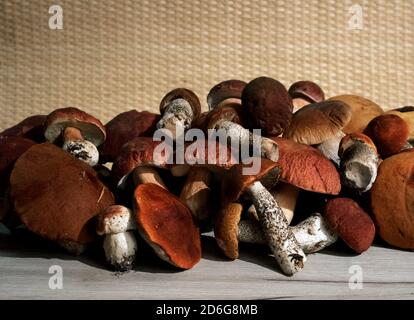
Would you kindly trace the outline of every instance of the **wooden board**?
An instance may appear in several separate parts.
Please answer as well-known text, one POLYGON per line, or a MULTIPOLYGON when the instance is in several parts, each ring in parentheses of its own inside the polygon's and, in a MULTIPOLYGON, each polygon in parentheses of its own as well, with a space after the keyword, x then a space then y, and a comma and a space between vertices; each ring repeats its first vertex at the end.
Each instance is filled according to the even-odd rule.
POLYGON ((56 247, 34 240, 18 239, 2 236, 0 240, 0 299, 7 299, 313 299, 317 298, 330 299, 402 299, 414 299, 414 253, 375 245, 367 252, 359 256, 348 253, 342 247, 328 250, 309 256, 305 269, 290 279, 281 274, 275 262, 265 249, 257 246, 242 246, 240 259, 233 261, 226 260, 217 249, 214 239, 209 236, 203 236, 203 259, 194 269, 186 271, 178 271, 162 262, 145 247, 141 247, 137 265, 133 271, 121 275, 107 270, 99 247, 96 254, 77 257, 69 256, 56 247), (49 268, 53 265, 60 265, 63 271, 63 289, 50 290, 49 285, 49 268), (348 271, 353 264, 362 267, 363 285, 362 289, 350 289, 349 281, 352 274, 348 271))

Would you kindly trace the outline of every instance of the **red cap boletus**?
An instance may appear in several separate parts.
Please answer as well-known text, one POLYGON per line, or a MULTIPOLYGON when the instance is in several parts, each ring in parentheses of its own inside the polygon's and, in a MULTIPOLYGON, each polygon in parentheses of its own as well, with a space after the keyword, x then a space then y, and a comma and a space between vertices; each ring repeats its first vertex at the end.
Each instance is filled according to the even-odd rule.
POLYGON ((334 198, 336 199, 329 200, 326 205, 324 215, 333 231, 352 249, 359 254, 367 250, 372 245, 375 235, 375 225, 367 213, 354 201, 348 198, 334 198))
POLYGON ((405 151, 384 160, 379 167, 377 178, 371 190, 371 207, 379 234, 384 241, 394 246, 405 249, 414 249, 414 150, 405 151))
POLYGON ((224 106, 217 107, 208 113, 205 120, 205 128, 206 130, 215 128, 217 124, 221 121, 229 121, 242 126, 246 128, 246 122, 244 118, 244 114, 242 110, 244 108, 240 105, 234 104, 222 105, 224 106))
POLYGON ((233 80, 226 80, 219 83, 212 88, 209 92, 207 96, 207 101, 209 108, 209 110, 213 110, 217 107, 228 105, 241 104, 242 92, 246 85, 246 82, 239 80, 231 79, 233 80))
POLYGON ((249 119, 251 128, 262 129, 262 136, 277 136, 283 133, 289 125, 292 115, 293 108, 292 101, 284 85, 278 81, 274 79, 266 77, 259 77, 248 83, 242 93, 242 100, 243 110, 246 114, 246 119, 249 119))
POLYGON ((386 158, 399 152, 403 149, 407 142, 409 133, 409 128, 406 122, 400 117, 394 114, 383 114, 371 120, 364 131, 364 134, 370 137, 376 146, 378 151, 382 158, 386 158))
POLYGON ((414 144, 414 106, 407 106, 399 108, 398 108, 387 111, 386 114, 393 114, 398 116, 405 120, 409 128, 409 135, 408 140, 412 143, 410 144, 414 144))
POLYGON ((164 189, 152 183, 138 185, 134 193, 134 202, 136 214, 137 227, 141 235, 154 250, 160 258, 177 267, 184 269, 190 269, 201 260, 201 247, 199 230, 188 207, 181 202, 178 198, 164 189))
POLYGON ((27 118, 23 120, 17 124, 1 132, 0 136, 6 136, 23 137, 40 143, 45 141, 44 132, 44 126, 46 118, 46 115, 35 115, 27 118))
POLYGON ((292 84, 289 89, 288 92, 292 99, 293 104, 294 108, 294 112, 295 112, 304 106, 313 103, 320 102, 326 99, 323 91, 319 85, 311 81, 305 80, 303 81, 298 81, 292 84))
POLYGON ((11 195, 16 213, 29 230, 45 238, 64 244, 86 244, 96 239, 96 233, 90 222, 102 209, 114 204, 114 198, 112 194, 97 177, 96 173, 91 167, 50 143, 46 142, 32 147, 18 159, 11 174, 10 182, 11 186, 11 195))
POLYGON ((121 148, 125 143, 137 137, 152 137, 153 134, 156 128, 156 123, 160 120, 160 115, 159 115, 146 111, 139 112, 135 110, 131 110, 126 112, 121 113, 108 122, 105 126, 106 130, 106 139, 104 143, 99 146, 100 158, 100 163, 113 162, 118 155, 121 148))
POLYGON ((105 128, 99 120, 93 116, 79 109, 72 107, 63 108, 57 109, 48 115, 45 124, 45 137, 49 142, 54 143, 63 142, 62 148, 81 160, 93 166, 97 164, 99 159, 99 154, 97 147, 103 143, 106 137, 106 133, 105 128))

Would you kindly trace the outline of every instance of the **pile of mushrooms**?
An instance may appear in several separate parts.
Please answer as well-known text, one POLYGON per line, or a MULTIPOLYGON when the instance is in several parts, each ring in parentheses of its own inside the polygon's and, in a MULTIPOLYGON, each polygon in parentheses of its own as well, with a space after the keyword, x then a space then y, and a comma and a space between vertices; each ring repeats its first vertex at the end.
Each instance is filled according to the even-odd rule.
POLYGON ((119 271, 131 270, 141 258, 139 248, 146 246, 162 261, 182 270, 193 268, 202 258, 201 233, 213 235, 217 243, 217 253, 236 260, 244 242, 267 247, 275 259, 275 267, 289 277, 305 268, 308 256, 339 242, 346 245, 333 246, 330 250, 347 250, 360 255, 371 247, 377 236, 394 248, 414 250, 414 107, 403 107, 384 112, 379 105, 363 97, 346 94, 326 99, 321 86, 311 81, 297 81, 287 89, 281 82, 266 76, 247 81, 229 79, 213 85, 204 102, 191 89, 177 88, 168 92, 160 102, 159 114, 141 110, 128 110, 117 115, 105 125, 97 118, 80 109, 72 107, 59 108, 46 115, 33 115, 0 133, 0 222, 12 233, 19 227, 57 244, 72 254, 86 254, 97 247, 111 269, 119 271), (172 146, 157 152, 164 142, 154 138, 156 130, 171 131, 172 146), (180 140, 192 128, 204 133, 204 139, 179 144, 180 140), (259 152, 252 157, 235 153, 232 139, 248 150, 256 148, 259 152), (208 134, 213 129, 226 133, 226 141, 219 141, 208 134), (257 173, 246 173, 253 160, 260 165, 257 173), (176 156, 180 151, 185 155, 180 163, 176 156), (208 148, 209 144, 216 146, 214 153, 208 148))

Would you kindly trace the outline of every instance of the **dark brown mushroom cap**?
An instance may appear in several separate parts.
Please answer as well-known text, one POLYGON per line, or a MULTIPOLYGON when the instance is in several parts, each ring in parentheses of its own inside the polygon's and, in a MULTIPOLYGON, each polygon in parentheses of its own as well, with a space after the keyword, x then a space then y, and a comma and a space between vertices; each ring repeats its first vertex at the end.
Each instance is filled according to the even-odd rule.
POLYGON ((292 117, 293 106, 292 101, 284 85, 278 81, 274 79, 266 77, 259 77, 248 83, 242 93, 242 101, 243 109, 246 114, 246 119, 250 120, 250 127, 253 128, 262 129, 262 136, 277 136, 284 132, 289 125, 292 117))
POLYGON ((351 110, 348 105, 340 101, 331 101, 327 100, 318 103, 310 104, 302 108, 295 113, 289 126, 285 132, 284 137, 300 143, 310 145, 319 144, 337 135, 342 129, 351 119, 351 110))
POLYGON ((242 92, 246 85, 246 82, 240 80, 236 80, 232 79, 233 80, 227 80, 219 83, 214 86, 209 92, 207 96, 207 102, 210 110, 213 110, 215 108, 223 101, 230 98, 241 99, 242 95, 242 92))
POLYGON ((205 125, 206 129, 214 129, 218 122, 224 120, 232 122, 240 125, 246 127, 246 121, 244 117, 244 112, 242 111, 243 107, 237 104, 227 104, 229 105, 220 106, 209 112, 210 113, 206 116, 205 125))
POLYGON ((194 117, 194 119, 198 117, 198 116, 201 112, 201 105, 199 99, 196 94, 192 91, 188 89, 184 88, 177 88, 167 93, 161 101, 159 106, 160 112, 162 115, 164 113, 165 109, 172 101, 176 99, 181 99, 179 98, 186 100, 190 105, 193 111, 194 117))
POLYGON ((255 160, 260 162, 260 168, 258 173, 253 175, 243 174, 243 168, 250 168, 251 164, 247 165, 242 163, 234 165, 226 174, 222 180, 221 191, 221 202, 223 206, 233 202, 237 201, 246 189, 255 182, 259 181, 268 189, 277 184, 281 173, 281 169, 279 164, 265 158, 256 158, 255 160))
POLYGON ((0 179, 8 181, 9 175, 12 169, 14 164, 19 157, 31 147, 36 144, 34 141, 21 137, 14 137, 10 136, 8 137, 0 137, 0 179))
POLYGON ((378 153, 384 158, 388 157, 401 151, 401 150, 406 143, 408 138, 409 130, 407 123, 399 116, 392 114, 383 114, 371 120, 364 131, 365 134, 372 139, 378 150, 378 153))
POLYGON ((357 132, 355 133, 347 134, 347 135, 343 137, 341 141, 339 146, 338 153, 339 157, 342 157, 344 150, 348 149, 351 144, 358 141, 370 147, 375 154, 378 154, 377 149, 373 141, 366 135, 362 133, 357 132))
POLYGON ((96 146, 98 146, 103 143, 106 137, 105 127, 97 118, 77 108, 71 107, 57 109, 48 115, 45 124, 45 138, 50 142, 55 143, 56 141, 67 127, 71 127, 76 128, 81 131, 83 138, 91 142, 96 146))
POLYGON ((292 99, 297 98, 304 98, 307 100, 311 103, 320 102, 326 99, 323 91, 319 85, 314 82, 305 80, 306 81, 298 81, 292 84, 289 89, 288 92, 292 99))
POLYGON ((35 115, 27 118, 23 120, 17 124, 1 132, 0 136, 9 136, 22 137, 27 138, 40 143, 45 141, 44 132, 44 126, 46 118, 46 115, 35 115))
POLYGON ((239 255, 238 244, 238 226, 242 212, 243 208, 241 204, 237 203, 231 203, 221 208, 219 212, 217 213, 214 225, 214 236, 218 245, 222 250, 227 257, 231 259, 237 259, 239 255))
POLYGON ((184 269, 192 268, 201 258, 201 247, 199 230, 188 207, 175 196, 161 187, 151 183, 140 184, 135 190, 134 195, 134 202, 136 213, 136 219, 138 228, 144 235, 144 239, 154 248, 156 252, 177 267, 184 269), (162 250, 160 254, 159 249, 162 250))
POLYGON ((379 234, 383 240, 392 245, 400 248, 409 249, 414 249, 414 149, 400 153, 384 160, 379 167, 377 178, 371 190, 371 207, 379 234))
POLYGON ((277 143, 279 147, 279 158, 278 162, 281 168, 281 180, 302 189, 319 193, 337 195, 341 189, 340 177, 335 165, 318 150, 310 146, 298 143, 288 139, 277 137, 270 138, 277 143))
POLYGON ((208 116, 209 112, 207 111, 200 113, 200 115, 199 115, 193 120, 192 125, 191 127, 194 129, 199 129, 203 131, 207 130, 206 129, 206 120, 208 116))
POLYGON ((357 253, 361 253, 367 250, 371 246, 375 236, 375 225, 367 213, 354 201, 348 198, 334 198, 336 199, 329 200, 326 205, 324 215, 331 227, 346 244, 357 253))
POLYGON ((101 163, 109 162, 113 162, 118 155, 119 151, 124 144, 137 137, 152 137, 154 132, 156 129, 156 125, 161 116, 147 111, 139 112, 135 110, 131 110, 126 112, 121 113, 115 117, 105 125, 106 131, 106 139, 104 143, 99 146, 100 160, 101 163))
POLYGON ((111 173, 113 182, 119 185, 124 178, 128 175, 136 168, 140 166, 153 166, 163 168, 167 168, 172 156, 170 148, 162 148, 161 153, 155 152, 155 151, 158 146, 164 142, 160 141, 155 141, 149 137, 139 137, 133 139, 125 144, 123 146, 113 164, 111 173))
POLYGON ((11 188, 11 196, 14 202, 14 208, 16 213, 29 230, 45 238, 56 241, 71 241, 82 244, 89 243, 97 237, 91 221, 103 208, 114 204, 114 198, 112 194, 99 180, 93 168, 52 144, 47 142, 32 147, 17 160, 10 178, 11 188))

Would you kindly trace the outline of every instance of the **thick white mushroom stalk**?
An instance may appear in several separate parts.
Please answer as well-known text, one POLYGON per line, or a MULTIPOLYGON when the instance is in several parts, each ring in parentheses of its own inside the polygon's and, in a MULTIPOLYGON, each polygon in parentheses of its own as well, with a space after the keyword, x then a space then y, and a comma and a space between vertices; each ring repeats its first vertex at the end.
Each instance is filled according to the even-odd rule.
POLYGON ((194 113, 192 108, 189 102, 181 98, 179 98, 172 101, 165 109, 163 113, 162 117, 157 124, 157 129, 167 129, 171 131, 173 137, 176 137, 176 128, 180 127, 184 129, 184 131, 188 130, 191 126, 194 117, 194 113))
POLYGON ((86 163, 91 166, 97 165, 99 160, 99 154, 98 150, 94 144, 86 140, 69 140, 64 142, 62 148, 67 151, 80 160, 86 163))

